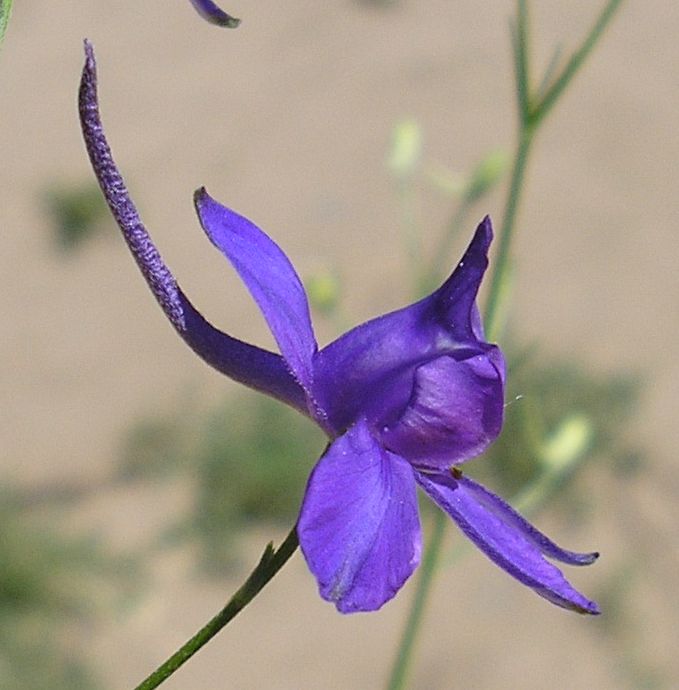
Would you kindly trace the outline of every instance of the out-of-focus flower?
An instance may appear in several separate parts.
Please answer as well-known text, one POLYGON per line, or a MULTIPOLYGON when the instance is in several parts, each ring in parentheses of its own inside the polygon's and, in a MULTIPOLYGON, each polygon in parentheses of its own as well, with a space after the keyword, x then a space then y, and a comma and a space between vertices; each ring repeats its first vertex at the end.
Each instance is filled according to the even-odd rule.
POLYGON ((283 251, 251 222, 213 200, 203 188, 193 198, 201 225, 212 242, 234 266, 261 310, 281 351, 279 355, 242 342, 212 327, 189 302, 161 258, 142 223, 113 160, 99 118, 94 55, 88 43, 80 93, 80 115, 89 157, 110 207, 151 290, 178 333, 200 357, 227 376, 285 402, 317 422, 329 436, 329 445, 309 478, 297 526, 301 548, 323 596, 343 612, 376 610, 393 597, 418 565, 422 544, 416 497, 417 483, 457 524, 465 535, 497 565, 553 603, 579 612, 598 613, 597 605, 577 592, 543 555, 575 566, 593 563, 597 554, 578 554, 563 550, 538 531, 497 496, 462 474, 459 465, 482 452, 498 435, 503 421, 504 357, 497 346, 485 342, 475 298, 485 269, 492 232, 490 219, 483 219, 457 268, 441 287, 423 300, 360 325, 320 350, 312 329, 307 298, 300 279, 283 251))
POLYGON ((416 169, 422 155, 422 134, 421 129, 416 121, 409 119, 400 122, 393 128, 391 149, 387 163, 390 170, 398 179, 405 179, 410 177, 416 169))
POLYGON ((227 14, 211 0, 191 0, 191 2, 201 16, 211 23, 228 28, 235 28, 240 25, 240 20, 227 14))

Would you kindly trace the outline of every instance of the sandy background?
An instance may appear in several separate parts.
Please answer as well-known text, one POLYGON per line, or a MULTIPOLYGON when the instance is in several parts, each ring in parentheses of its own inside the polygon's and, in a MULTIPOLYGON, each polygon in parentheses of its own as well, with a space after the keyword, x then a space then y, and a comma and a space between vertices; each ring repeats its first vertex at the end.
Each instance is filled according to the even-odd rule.
MULTIPOLYGON (((426 133, 426 154, 464 172, 485 152, 513 144, 514 111, 507 25, 514 3, 435 0, 378 7, 347 0, 246 3, 226 7, 245 21, 237 31, 223 32, 200 21, 188 2, 161 0, 132 3, 18 0, 0 59, 0 216, 3 230, 0 359, 0 451, 4 476, 25 482, 104 476, 115 457, 121 435, 136 416, 172 407, 189 385, 205 405, 237 387, 208 369, 174 336, 116 236, 91 243, 76 261, 60 261, 51 248, 49 222, 37 198, 54 180, 79 181, 89 175, 74 104, 85 35, 97 50, 103 117, 113 150, 158 245, 193 301, 213 322, 241 338, 271 346, 271 340, 242 286, 201 234, 190 197, 198 185, 251 218, 280 242, 302 274, 326 265, 339 266, 346 285, 346 310, 356 322, 406 301, 405 263, 396 240, 400 209, 384 164, 391 126, 406 115, 417 119, 426 133)), ((593 593, 631 552, 644 564, 644 579, 630 596, 637 616, 630 643, 675 687, 679 686, 676 646, 679 624, 676 446, 677 365, 677 212, 679 9, 669 2, 627 2, 599 49, 540 135, 520 216, 514 316, 517 331, 561 354, 575 352, 600 370, 642 370, 647 376, 643 406, 631 432, 648 448, 651 466, 632 484, 592 471, 581 485, 596 508, 587 528, 565 524, 559 514, 544 513, 538 523, 566 546, 600 549, 605 555, 595 568, 569 573, 581 590, 593 593)), ((439 578, 413 684, 414 688, 620 688, 626 650, 599 633, 602 624, 552 608, 474 554, 439 578)), ((411 592, 410 586, 380 614, 342 618, 320 599, 299 555, 245 614, 167 684, 166 688, 380 688, 411 592)), ((189 554, 175 553, 158 559, 155 590, 138 608, 83 634, 81 644, 113 687, 131 687, 217 609, 240 578, 221 584, 192 581, 189 554)), ((69 516, 72 526, 98 533, 115 545, 136 544, 170 516, 182 493, 110 491, 87 500, 69 516)), ((537 57, 544 61, 555 43, 573 46, 594 15, 593 3, 543 0, 536 9, 537 57)), ((425 222, 438 229, 449 216, 445 201, 433 192, 423 212, 425 222)), ((498 193, 484 209, 499 219, 504 196, 498 193)), ((253 560, 270 535, 254 532, 251 539, 253 560)), ((323 343, 336 334, 320 328, 323 343)))

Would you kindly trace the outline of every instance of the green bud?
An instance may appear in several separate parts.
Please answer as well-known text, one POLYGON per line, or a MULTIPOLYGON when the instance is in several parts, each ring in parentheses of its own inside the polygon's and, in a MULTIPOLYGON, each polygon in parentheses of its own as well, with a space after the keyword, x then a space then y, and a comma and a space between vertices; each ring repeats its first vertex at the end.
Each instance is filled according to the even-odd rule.
POLYGON ((542 448, 541 460, 550 470, 560 472, 579 461, 591 447, 594 435, 594 429, 591 419, 583 413, 574 413, 564 418, 553 434, 547 439, 542 448))
POLYGON ((421 158, 422 146, 422 132, 418 124, 413 120, 404 120, 396 125, 393 130, 391 148, 387 164, 392 173, 400 178, 412 175, 421 158))

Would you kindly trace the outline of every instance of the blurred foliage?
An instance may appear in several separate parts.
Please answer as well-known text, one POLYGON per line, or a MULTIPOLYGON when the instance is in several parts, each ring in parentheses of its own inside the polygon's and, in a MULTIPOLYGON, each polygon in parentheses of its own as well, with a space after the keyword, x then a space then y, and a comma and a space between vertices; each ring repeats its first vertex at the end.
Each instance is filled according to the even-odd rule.
POLYGON ((494 189, 508 170, 510 158, 506 151, 500 149, 489 152, 476 162, 470 173, 462 173, 437 160, 431 160, 424 155, 424 134, 418 123, 411 119, 405 119, 396 123, 392 129, 390 145, 386 160, 387 168, 394 179, 401 185, 406 187, 412 192, 420 181, 457 201, 460 206, 467 208, 480 200, 494 189))
POLYGON ((617 464, 621 463, 632 469, 631 457, 639 464, 640 455, 620 431, 626 427, 638 403, 639 383, 635 375, 616 373, 595 373, 576 360, 551 359, 533 349, 514 350, 510 347, 507 351, 508 369, 505 420, 502 434, 486 453, 485 472, 490 472, 506 495, 514 495, 549 471, 565 483, 580 465, 596 457, 605 457, 617 464))
POLYGON ((463 199, 465 203, 471 204, 481 199, 495 187, 507 170, 511 159, 505 150, 497 150, 489 153, 476 164, 463 189, 463 199))
POLYGON ((468 232, 486 212, 480 211, 474 221, 470 220, 472 212, 476 210, 479 202, 491 193, 501 181, 508 169, 509 157, 505 151, 496 150, 486 154, 476 162, 470 173, 462 173, 437 160, 425 156, 424 135, 418 123, 411 119, 404 119, 393 126, 389 150, 386 157, 386 166, 395 183, 401 210, 403 241, 413 276, 413 297, 418 298, 428 294, 439 286, 449 274, 457 259, 452 250, 455 242, 462 231, 468 232), (450 219, 439 232, 422 232, 421 210, 423 206, 423 192, 425 188, 434 189, 444 194, 451 204, 450 219))
POLYGON ((206 419, 190 420, 178 413, 175 418, 136 423, 128 435, 120 469, 121 475, 129 479, 154 479, 180 476, 192 483, 193 495, 190 511, 168 530, 164 540, 194 539, 198 542, 202 563, 210 570, 221 570, 237 561, 237 535, 248 523, 259 522, 289 526, 296 518, 310 470, 327 443, 321 431, 296 411, 263 396, 242 393, 238 398, 227 400, 212 411, 206 419))
POLYGON ((229 403, 214 413, 208 423, 202 447, 194 457, 196 464, 196 494, 192 522, 201 538, 207 563, 219 565, 232 559, 232 534, 251 521, 273 522, 288 526, 295 521, 311 467, 322 452, 326 443, 324 435, 316 426, 293 410, 262 396, 252 397, 246 406, 229 403))
POLYGON ((108 212, 102 193, 95 182, 88 181, 80 184, 54 186, 44 194, 44 203, 46 211, 51 218, 54 240, 57 247, 64 252, 72 252, 81 247, 84 242, 92 238, 101 226, 101 221, 108 218, 108 212))
POLYGON ((0 564, 0 690, 62 690, 95 690, 99 686, 85 661, 75 648, 75 628, 90 621, 118 596, 121 588, 127 590, 133 584, 135 571, 132 561, 106 554, 97 541, 91 538, 67 537, 50 527, 50 519, 36 517, 33 511, 22 508, 23 502, 16 492, 4 491, 0 497, 0 543, 3 549, 0 564))
POLYGON ((142 418, 133 422, 124 439, 117 474, 118 481, 127 481, 148 478, 156 479, 161 475, 172 475, 186 462, 190 449, 186 433, 179 419, 172 415, 150 418, 142 418))
POLYGON ((602 608, 607 613, 597 618, 597 626, 608 638, 613 648, 612 656, 615 660, 617 674, 622 684, 633 690, 673 690, 676 686, 669 678, 665 669, 661 668, 649 661, 648 656, 649 646, 653 646, 653 641, 649 639, 644 626, 639 624, 640 615, 630 609, 630 601, 639 582, 645 579, 643 561, 635 557, 626 556, 626 561, 619 562, 607 579, 599 588, 596 597, 602 608))
POLYGON ((0 0, 0 45, 4 38, 5 33, 11 12, 12 4, 12 0, 0 0))

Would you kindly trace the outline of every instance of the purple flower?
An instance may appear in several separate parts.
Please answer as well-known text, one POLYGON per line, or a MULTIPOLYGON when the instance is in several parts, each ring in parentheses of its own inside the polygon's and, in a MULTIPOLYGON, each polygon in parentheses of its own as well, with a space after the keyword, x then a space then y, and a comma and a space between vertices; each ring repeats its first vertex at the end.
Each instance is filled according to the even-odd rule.
POLYGON ((231 28, 235 28, 240 25, 240 20, 227 14, 222 10, 211 0, 191 0, 191 2, 201 16, 211 23, 221 26, 231 28))
POLYGON ((89 156, 108 203, 149 286, 177 332, 202 359, 227 376, 285 402, 317 422, 329 436, 329 445, 310 476, 297 527, 300 545, 324 599, 332 601, 341 612, 376 610, 393 597, 418 565, 422 544, 416 497, 417 485, 458 524, 463 533, 498 566, 557 605, 583 613, 598 613, 597 605, 577 592, 544 556, 572 565, 592 564, 598 554, 579 554, 563 550, 536 529, 497 496, 461 473, 459 465, 482 452, 497 436, 502 426, 505 367, 500 348, 485 341, 475 299, 485 270, 492 233, 490 219, 483 219, 456 270, 438 290, 416 303, 360 325, 320 350, 312 329, 307 298, 300 279, 283 251, 251 222, 213 200, 203 188, 193 198, 201 224, 209 238, 235 268, 261 310, 281 351, 280 355, 244 343, 212 327, 190 303, 161 258, 142 223, 113 160, 101 124, 97 100, 95 59, 88 43, 80 91, 80 117, 89 156))

